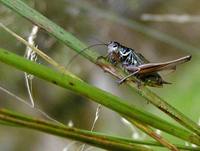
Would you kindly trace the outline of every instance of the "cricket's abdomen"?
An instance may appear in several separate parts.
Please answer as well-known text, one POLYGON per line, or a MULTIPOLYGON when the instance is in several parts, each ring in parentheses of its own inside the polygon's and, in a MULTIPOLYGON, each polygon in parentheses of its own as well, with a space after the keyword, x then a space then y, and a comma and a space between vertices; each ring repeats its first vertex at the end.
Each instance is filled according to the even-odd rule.
POLYGON ((164 83, 165 84, 171 84, 171 83, 164 81, 161 76, 157 73, 152 73, 154 74, 140 75, 136 75, 136 77, 142 81, 143 82, 145 83, 143 84, 153 87, 162 87, 164 83))

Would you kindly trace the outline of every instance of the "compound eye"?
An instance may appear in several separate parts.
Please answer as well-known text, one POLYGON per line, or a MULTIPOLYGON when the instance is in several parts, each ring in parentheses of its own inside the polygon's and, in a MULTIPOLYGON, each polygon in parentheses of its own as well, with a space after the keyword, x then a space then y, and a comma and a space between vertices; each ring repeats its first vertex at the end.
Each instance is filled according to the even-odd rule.
POLYGON ((113 45, 114 48, 118 47, 118 45, 119 44, 115 43, 113 45))

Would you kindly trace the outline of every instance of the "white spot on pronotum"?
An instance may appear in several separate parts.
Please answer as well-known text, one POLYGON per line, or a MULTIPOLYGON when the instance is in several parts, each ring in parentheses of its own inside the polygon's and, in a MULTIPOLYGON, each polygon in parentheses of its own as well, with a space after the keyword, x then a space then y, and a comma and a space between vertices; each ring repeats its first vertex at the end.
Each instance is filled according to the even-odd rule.
POLYGON ((134 60, 134 64, 137 64, 137 62, 138 61, 134 60))

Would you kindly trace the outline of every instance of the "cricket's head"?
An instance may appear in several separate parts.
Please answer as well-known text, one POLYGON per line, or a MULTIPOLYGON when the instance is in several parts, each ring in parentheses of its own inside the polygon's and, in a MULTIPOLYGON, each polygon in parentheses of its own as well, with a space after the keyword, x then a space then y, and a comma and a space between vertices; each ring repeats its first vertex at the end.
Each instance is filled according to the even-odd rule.
POLYGON ((116 54, 120 45, 118 42, 112 41, 110 42, 109 42, 107 46, 108 48, 108 52, 109 54, 115 52, 116 54))

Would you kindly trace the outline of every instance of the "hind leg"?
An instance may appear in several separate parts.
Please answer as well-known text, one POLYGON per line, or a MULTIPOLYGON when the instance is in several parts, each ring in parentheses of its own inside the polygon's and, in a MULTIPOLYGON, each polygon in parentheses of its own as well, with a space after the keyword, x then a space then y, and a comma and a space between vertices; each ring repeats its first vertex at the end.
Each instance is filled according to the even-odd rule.
POLYGON ((118 81, 116 81, 120 84, 124 83, 129 77, 133 76, 139 72, 140 70, 140 68, 137 68, 137 70, 134 66, 134 69, 135 71, 126 76, 118 81))

